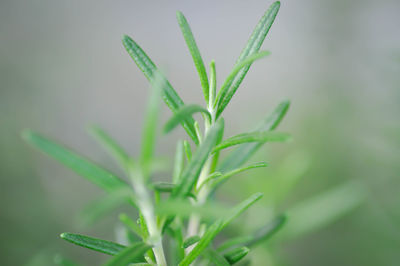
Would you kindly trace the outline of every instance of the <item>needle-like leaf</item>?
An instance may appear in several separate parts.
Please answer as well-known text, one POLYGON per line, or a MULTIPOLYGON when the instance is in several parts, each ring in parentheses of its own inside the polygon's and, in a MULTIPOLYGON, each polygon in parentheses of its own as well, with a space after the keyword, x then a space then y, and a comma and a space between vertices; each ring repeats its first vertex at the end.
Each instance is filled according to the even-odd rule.
MULTIPOLYGON (((125 35, 123 38, 123 44, 128 53, 135 62, 139 68, 150 82, 150 83, 154 82, 155 74, 158 70, 156 66, 139 45, 128 36, 125 35)), ((178 95, 169 82, 163 77, 164 80, 163 85, 162 98, 169 108, 175 113, 180 107, 184 105, 183 101, 178 95)), ((189 135, 196 144, 198 144, 198 139, 197 139, 194 127, 194 120, 190 118, 183 122, 183 126, 189 135)))
POLYGON ((228 215, 224 218, 221 230, 225 227, 233 220, 246 210, 253 204, 262 198, 263 194, 261 193, 255 193, 247 199, 242 202, 233 208, 228 215))
POLYGON ((97 126, 90 126, 88 129, 89 133, 99 142, 101 146, 111 154, 116 160, 122 168, 126 170, 129 162, 130 158, 129 156, 121 146, 107 134, 104 130, 97 126))
POLYGON ((193 114, 199 112, 203 113, 210 122, 211 120, 211 115, 208 111, 208 110, 198 105, 192 104, 194 105, 185 105, 178 110, 167 122, 164 127, 164 133, 167 133, 174 129, 174 128, 188 118, 192 117, 193 114))
POLYGON ((219 219, 211 225, 206 231, 201 239, 192 250, 179 264, 179 266, 187 266, 191 264, 209 245, 211 242, 220 231, 223 223, 222 219, 219 219))
POLYGON ((363 203, 366 195, 365 187, 361 184, 355 181, 350 181, 348 182, 298 203, 292 207, 287 212, 288 218, 288 222, 280 234, 281 237, 285 239, 295 238, 310 232, 315 231, 329 224, 334 222, 341 217, 345 215, 363 203))
POLYGON ((191 191, 198 179, 200 172, 208 157, 217 142, 218 137, 223 127, 223 120, 219 120, 212 126, 204 140, 201 144, 197 149, 190 161, 186 166, 183 171, 182 176, 178 185, 172 193, 173 197, 182 197, 188 195, 191 191))
POLYGON ((245 171, 252 169, 264 167, 267 167, 267 164, 264 162, 257 162, 259 163, 254 163, 241 168, 235 169, 231 171, 224 174, 220 174, 219 172, 215 172, 215 173, 219 173, 214 176, 212 175, 207 178, 203 183, 202 185, 207 184, 205 183, 213 182, 211 183, 213 184, 208 187, 212 188, 225 181, 234 175, 238 174, 245 171))
POLYGON ((197 190, 199 191, 203 186, 207 184, 211 181, 215 180, 220 177, 224 175, 223 174, 219 172, 215 172, 213 173, 206 178, 199 186, 198 184, 197 190))
MULTIPOLYGON (((216 104, 218 108, 223 110, 226 107, 221 105, 225 104, 224 103, 228 104, 229 103, 224 101, 225 97, 229 98, 229 99, 233 96, 230 96, 228 90, 230 85, 240 71, 244 68, 249 66, 255 61, 270 55, 270 51, 263 51, 251 55, 242 61, 238 62, 233 69, 229 75, 226 79, 219 92, 217 96, 217 100, 216 104)), ((220 112, 218 109, 217 113, 217 117, 219 116, 220 112)))
POLYGON ((123 181, 113 174, 91 162, 87 159, 56 143, 40 135, 29 130, 22 131, 22 136, 26 141, 46 154, 54 158, 80 175, 107 191, 111 191, 124 188, 129 188, 129 186, 123 181))
POLYGON ((210 111, 213 107, 215 103, 216 97, 216 90, 217 82, 216 71, 215 62, 213 59, 210 64, 210 70, 209 95, 209 99, 208 106, 210 111))
POLYGON ((286 215, 281 215, 274 219, 266 225, 262 227, 250 235, 248 236, 237 237, 226 241, 220 245, 217 249, 217 251, 221 252, 242 246, 246 246, 250 247, 268 239, 274 235, 278 231, 282 228, 286 221, 286 215))
POLYGON ((192 156, 192 152, 191 147, 188 141, 184 140, 183 142, 185 154, 188 162, 191 161, 192 156))
POLYGON ((120 221, 129 229, 138 236, 142 238, 145 238, 145 235, 137 223, 134 222, 127 214, 123 213, 119 215, 119 217, 120 221))
POLYGON ((155 182, 157 183, 153 183, 152 186, 154 189, 155 190, 161 192, 172 192, 173 190, 176 186, 177 185, 173 183, 163 182, 155 182))
MULTIPOLYGON (((224 172, 230 171, 242 165, 264 144, 257 142, 255 143, 249 143, 241 145, 229 154, 228 155, 218 168, 219 171, 224 172)), ((289 101, 284 101, 279 104, 271 114, 267 116, 265 120, 257 127, 255 131, 267 131, 274 130, 279 124, 289 109, 290 103, 289 101)))
POLYGON ((238 248, 231 250, 224 254, 225 259, 230 263, 230 265, 237 263, 239 261, 248 254, 250 250, 246 247, 238 247, 238 248))
POLYGON ((277 217, 267 224, 266 226, 262 227, 255 232, 252 236, 252 238, 242 244, 250 247, 257 244, 270 238, 283 227, 287 220, 287 216, 284 214, 277 217))
MULTIPOLYGON (((241 62, 250 55, 258 52, 275 19, 280 7, 280 2, 278 1, 273 3, 265 13, 258 23, 253 32, 245 47, 238 58, 237 63, 241 62)), ((239 71, 229 86, 227 90, 228 92, 218 107, 217 117, 222 113, 224 109, 227 105, 238 88, 246 75, 251 65, 249 65, 239 71)))
POLYGON ((228 214, 224 216, 224 218, 219 219, 212 224, 206 231, 201 239, 188 255, 185 257, 179 265, 182 266, 190 265, 209 245, 219 232, 224 228, 237 217, 262 197, 262 193, 256 193, 236 206, 231 210, 230 210, 228 214))
POLYGON ((139 263, 144 262, 144 256, 145 252, 149 250, 152 247, 144 243, 135 243, 130 246, 126 248, 116 255, 111 258, 105 265, 108 266, 118 266, 127 265, 131 263, 139 263))
POLYGON ((125 246, 109 241, 90 237, 82 235, 70 233, 63 233, 59 236, 63 239, 74 244, 90 249, 107 254, 111 255, 115 255, 117 254, 126 248, 125 246))
POLYGON ((196 236, 192 236, 186 239, 183 244, 183 248, 186 248, 196 243, 200 240, 200 238, 197 234, 196 236))
POLYGON ((196 43, 192 32, 188 23, 182 12, 177 11, 177 19, 181 29, 184 38, 191 54, 198 73, 203 90, 203 93, 207 103, 209 99, 209 87, 207 73, 200 52, 196 43))
POLYGON ((263 143, 268 142, 283 142, 287 141, 291 139, 291 137, 289 134, 285 133, 266 131, 261 131, 259 132, 254 132, 238 134, 223 141, 215 147, 213 151, 214 153, 220 150, 236 145, 253 142, 263 143))
POLYGON ((151 85, 152 87, 151 94, 147 108, 144 127, 142 135, 142 143, 140 161, 145 176, 148 176, 149 172, 149 168, 152 161, 153 161, 154 149, 156 141, 156 135, 158 118, 159 110, 159 98, 163 87, 165 82, 162 75, 159 71, 155 71, 154 75, 154 79, 151 85))

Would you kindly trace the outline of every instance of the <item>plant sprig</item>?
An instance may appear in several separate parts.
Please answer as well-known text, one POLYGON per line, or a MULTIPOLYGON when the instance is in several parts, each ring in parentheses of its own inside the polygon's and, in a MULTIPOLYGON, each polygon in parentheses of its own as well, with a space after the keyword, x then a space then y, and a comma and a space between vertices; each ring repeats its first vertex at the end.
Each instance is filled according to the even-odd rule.
POLYGON ((198 73, 205 100, 205 107, 193 104, 185 104, 177 92, 144 51, 133 39, 126 35, 123 38, 123 44, 131 57, 150 83, 151 95, 144 126, 141 151, 138 158, 133 158, 104 131, 98 127, 91 127, 90 132, 105 150, 111 154, 125 172, 129 182, 125 181, 82 156, 40 135, 29 130, 23 132, 24 139, 32 145, 70 168, 80 175, 107 191, 108 195, 96 203, 88 213, 92 220, 125 202, 131 203, 136 209, 138 220, 133 220, 126 214, 121 214, 120 219, 128 232, 134 234, 135 238, 126 246, 118 243, 71 233, 63 233, 60 237, 72 243, 113 256, 105 265, 161 265, 190 265, 198 261, 213 262, 217 265, 230 265, 239 261, 248 254, 252 245, 268 238, 282 226, 284 220, 279 220, 262 232, 246 238, 228 240, 216 249, 212 246, 214 238, 236 218, 262 197, 262 193, 257 193, 230 209, 224 211, 210 205, 212 192, 233 175, 252 169, 267 166, 264 162, 242 166, 258 148, 268 141, 286 141, 291 137, 287 134, 273 131, 284 117, 289 106, 287 101, 280 104, 275 110, 255 131, 239 134, 230 138, 224 138, 224 120, 221 115, 237 90, 253 62, 270 54, 266 51, 259 51, 280 7, 280 3, 275 1, 260 20, 231 72, 218 91, 215 61, 210 62, 209 76, 189 24, 181 12, 177 13, 178 22, 198 73), (170 182, 153 182, 154 170, 152 166, 155 160, 154 152, 158 130, 159 100, 161 97, 174 114, 164 126, 165 134, 181 124, 193 142, 193 148, 187 139, 178 141, 172 178, 170 182), (204 131, 201 131, 198 121, 192 116, 199 112, 203 115, 204 131), (219 162, 220 153, 233 146, 237 147, 225 157, 224 161, 219 162), (173 243, 169 249, 165 249, 166 237, 173 243), (166 256, 167 251, 171 252, 170 256, 166 256))

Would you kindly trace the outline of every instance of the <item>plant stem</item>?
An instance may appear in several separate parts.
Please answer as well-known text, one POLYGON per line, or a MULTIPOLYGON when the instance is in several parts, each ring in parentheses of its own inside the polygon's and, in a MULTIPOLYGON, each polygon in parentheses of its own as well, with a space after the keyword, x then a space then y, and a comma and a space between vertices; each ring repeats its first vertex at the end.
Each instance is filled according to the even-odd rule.
POLYGON ((167 266, 163 248, 162 243, 162 236, 161 231, 157 225, 157 221, 156 217, 154 213, 154 208, 153 203, 144 183, 144 178, 143 174, 139 171, 131 170, 131 177, 134 189, 137 196, 137 203, 140 210, 143 216, 147 226, 149 236, 147 240, 153 247, 152 249, 158 266, 167 266))
MULTIPOLYGON (((194 214, 190 216, 190 217, 188 225, 187 237, 195 236, 198 232, 198 230, 200 223, 200 218, 198 215, 194 214)), ((208 177, 211 163, 211 162, 210 158, 205 164, 201 172, 197 183, 196 188, 201 184, 202 184, 207 177, 208 177)), ((200 189, 198 194, 197 196, 197 200, 196 205, 203 205, 205 202, 207 195, 201 192, 206 191, 203 189, 204 188, 200 189)))
MULTIPOLYGON (((207 183, 201 187, 200 186, 207 178, 211 174, 210 171, 213 171, 213 166, 217 164, 218 156, 214 156, 208 159, 203 167, 197 182, 196 186, 196 190, 198 190, 197 196, 197 200, 196 205, 204 205, 210 192, 207 183)), ((214 124, 215 118, 215 111, 212 104, 214 100, 215 93, 215 85, 215 81, 209 89, 214 92, 210 92, 211 95, 209 104, 208 105, 208 109, 211 115, 211 121, 205 120, 205 129, 204 136, 206 136, 210 128, 214 124)), ((195 236, 199 234, 199 229, 201 220, 199 215, 192 214, 189 219, 187 233, 187 237, 195 236)), ((193 245, 189 247, 185 250, 187 254, 197 245, 193 245)))

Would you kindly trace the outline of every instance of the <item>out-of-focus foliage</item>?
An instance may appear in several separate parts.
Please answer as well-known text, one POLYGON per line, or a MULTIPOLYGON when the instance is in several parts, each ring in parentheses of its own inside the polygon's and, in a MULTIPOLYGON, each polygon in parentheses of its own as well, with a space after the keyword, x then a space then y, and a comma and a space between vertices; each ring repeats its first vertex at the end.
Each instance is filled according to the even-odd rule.
MULTIPOLYGON (((19 138, 19 131, 24 127, 39 128, 49 135, 56 136, 116 172, 121 173, 93 143, 88 142, 82 128, 93 121, 115 130, 116 136, 132 153, 138 150, 140 130, 133 121, 140 121, 144 98, 137 93, 147 88, 146 81, 132 71, 131 64, 116 41, 123 32, 135 32, 135 39, 144 40, 174 81, 185 99, 198 99, 201 89, 181 90, 199 82, 193 68, 178 68, 178 62, 189 66, 191 56, 177 57, 185 48, 171 15, 177 10, 182 10, 189 16, 204 57, 217 53, 218 68, 225 73, 233 66, 227 60, 242 47, 234 46, 239 34, 243 40, 261 12, 260 7, 266 2, 254 1, 251 7, 244 2, 212 1, 212 10, 204 3, 169 1, 165 3, 138 2, 46 1, 37 2, 5 0, 0 3, 0 186, 2 205, 0 216, 2 238, 0 260, 4 265, 20 265, 30 260, 37 265, 51 265, 55 254, 63 249, 68 257, 79 257, 92 266, 103 260, 57 239, 61 231, 88 231, 69 222, 84 205, 100 196, 95 189, 61 167, 28 150, 19 138), (237 20, 239 10, 245 18, 234 33, 222 29, 237 20), (160 39, 164 40, 162 51, 158 50, 160 39), (143 29, 143 19, 150 28, 143 29), (132 90, 132 83, 138 90, 132 90)), ((397 33, 399 2, 395 0, 373 1, 288 0, 283 2, 282 9, 266 49, 273 51, 269 59, 250 72, 246 85, 254 94, 249 98, 241 91, 227 111, 226 120, 232 125, 226 133, 240 132, 241 126, 250 126, 262 117, 247 117, 255 110, 265 112, 284 96, 296 102, 282 129, 294 133, 294 141, 282 151, 271 150, 267 155, 269 168, 257 170, 244 181, 241 176, 234 176, 217 197, 231 201, 233 194, 263 191, 266 197, 260 202, 267 207, 249 213, 246 219, 249 233, 261 226, 253 223, 254 217, 267 219, 273 212, 292 207, 314 195, 320 195, 352 180, 362 184, 366 192, 365 201, 352 212, 321 229, 285 242, 278 242, 256 248, 257 258, 268 259, 278 265, 397 265, 400 259, 398 254, 400 215, 398 206, 400 142, 398 121, 399 105, 400 38, 397 33), (279 178, 294 186, 285 202, 281 200, 289 191, 272 189, 279 178), (240 124, 233 125, 239 115, 245 117, 240 124), (279 206, 276 211, 267 206, 275 205, 279 206), (260 180, 266 183, 255 186, 260 180)), ((105 232, 117 220, 116 216, 97 224, 87 233, 112 240, 114 234, 105 232)), ((166 154, 173 149, 172 137, 161 138, 159 154, 166 154)), ((126 239, 126 233, 116 228, 121 239, 126 239)), ((265 160, 265 154, 259 154, 258 159, 265 160)))

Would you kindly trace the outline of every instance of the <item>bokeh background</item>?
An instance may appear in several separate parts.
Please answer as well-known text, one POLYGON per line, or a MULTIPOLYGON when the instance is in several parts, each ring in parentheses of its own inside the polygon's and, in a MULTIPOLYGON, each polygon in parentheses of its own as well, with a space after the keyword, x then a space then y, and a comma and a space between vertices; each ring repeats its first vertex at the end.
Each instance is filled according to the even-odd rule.
MULTIPOLYGON (((61 253, 89 265, 95 265, 104 260, 102 256, 63 242, 57 235, 67 230, 112 239, 116 214, 88 228, 80 227, 77 217, 87 204, 102 195, 101 191, 62 166, 28 147, 18 136, 23 128, 31 128, 59 140, 118 173, 117 167, 85 132, 85 126, 96 122, 108 131, 134 156, 138 150, 148 88, 147 81, 126 53, 120 41, 122 34, 131 35, 166 73, 171 82, 185 101, 191 103, 202 103, 201 90, 196 72, 175 19, 176 10, 183 11, 190 23, 205 61, 216 60, 219 83, 228 74, 254 26, 272 1, 257 0, 249 1, 146 1, 124 0, 106 1, 0 0, 0 265, 47 265, 49 255, 61 253)), ((228 136, 250 129, 283 99, 291 99, 292 106, 280 129, 292 133, 295 142, 265 147, 257 156, 269 162, 272 167, 235 178, 221 192, 220 198, 237 201, 252 192, 262 191, 268 194, 255 213, 247 214, 247 219, 262 222, 263 203, 270 210, 271 197, 279 188, 279 177, 288 176, 296 185, 275 207, 282 212, 311 197, 319 196, 349 182, 355 182, 357 186, 335 194, 329 203, 344 206, 348 196, 364 191, 360 204, 308 232, 275 244, 273 248, 265 244, 255 250, 256 265, 398 265, 400 258, 400 126, 399 122, 400 106, 400 2, 396 0, 285 0, 263 48, 272 52, 270 57, 254 64, 238 92, 225 112, 228 136)), ((159 138, 158 147, 159 155, 172 156, 177 138, 185 135, 181 129, 159 138)), ((311 223, 332 206, 316 204, 305 221, 311 223)), ((162 121, 166 121, 171 113, 163 106, 162 121)))

